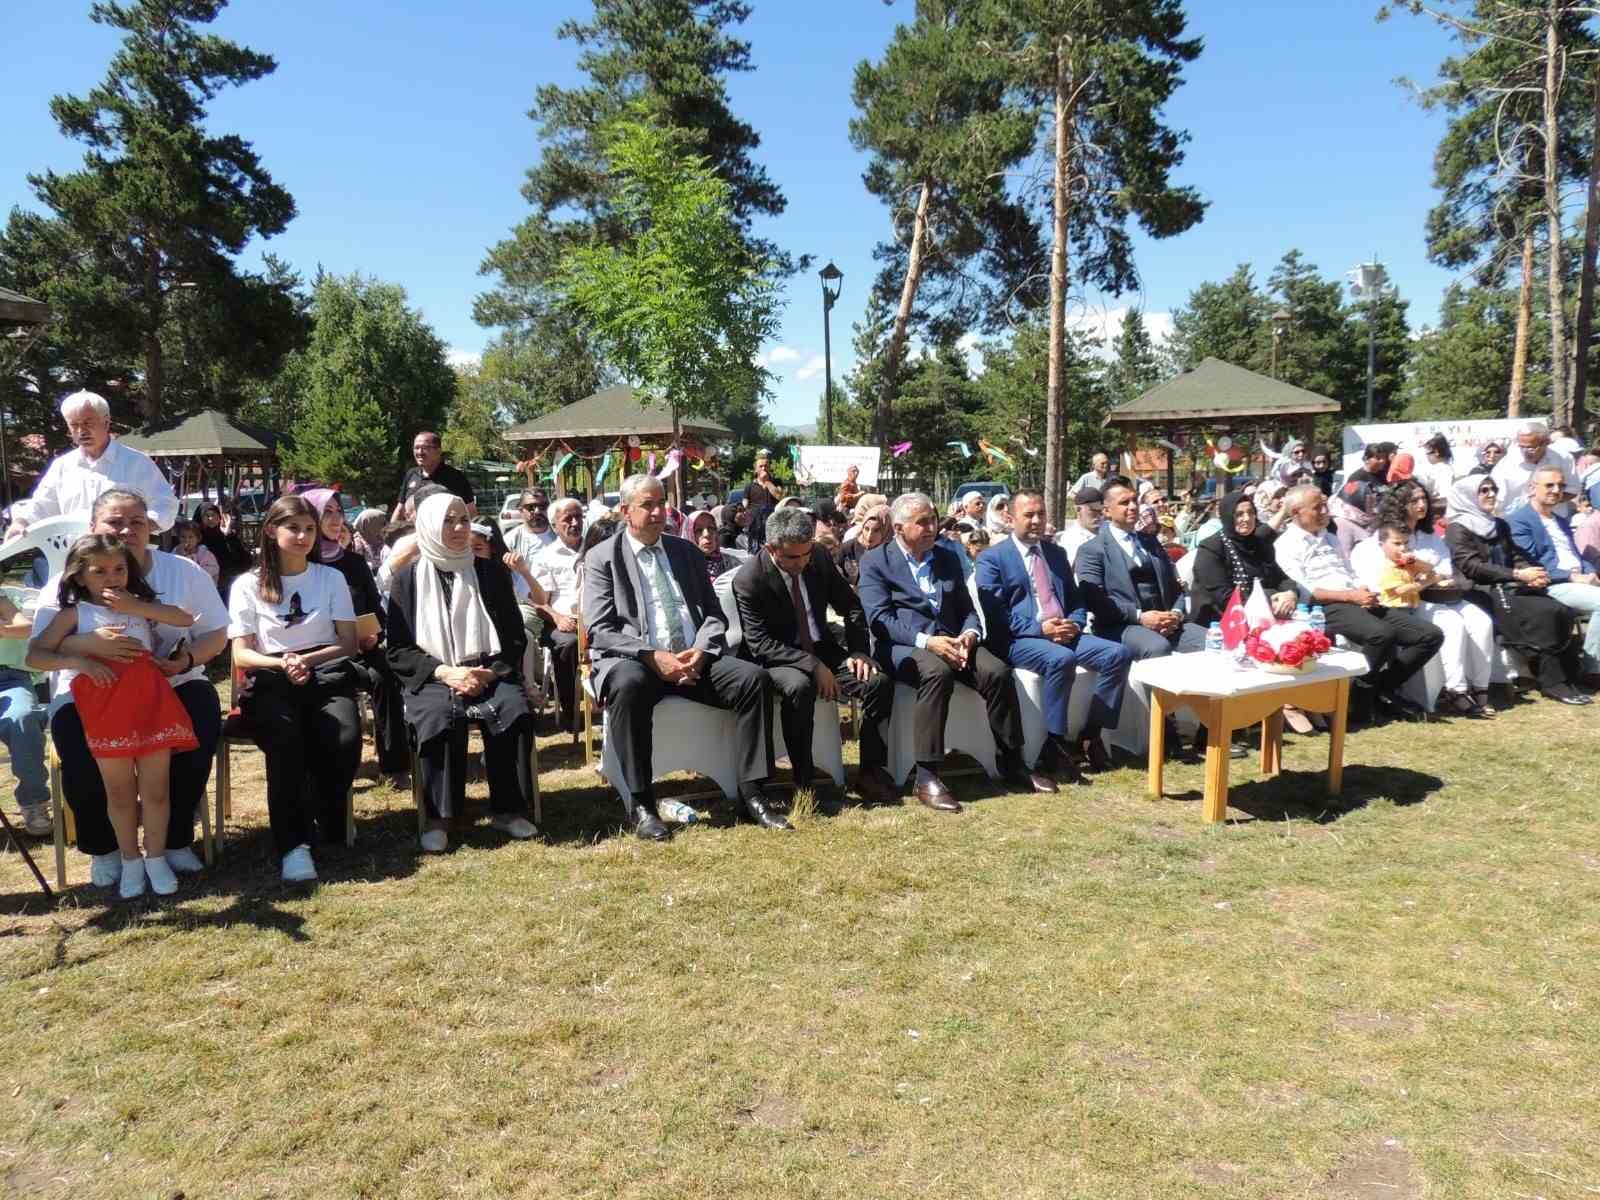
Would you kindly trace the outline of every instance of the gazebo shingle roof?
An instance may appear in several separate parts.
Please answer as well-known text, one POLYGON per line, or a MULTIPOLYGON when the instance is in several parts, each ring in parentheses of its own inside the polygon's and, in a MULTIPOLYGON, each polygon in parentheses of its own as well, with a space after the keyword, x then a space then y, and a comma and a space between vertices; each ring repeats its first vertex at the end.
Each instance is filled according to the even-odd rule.
POLYGON ((1210 356, 1193 369, 1163 383, 1109 413, 1103 422, 1105 426, 1171 422, 1190 422, 1214 419, 1226 421, 1340 412, 1339 402, 1308 390, 1238 367, 1210 356))
MULTIPOLYGON (((625 436, 629 434, 664 437, 672 434, 671 410, 666 404, 650 399, 640 400, 634 389, 625 384, 602 390, 563 408, 535 419, 517 424, 506 431, 505 437, 512 441, 537 441, 558 438, 596 438, 625 436)), ((732 430, 717 421, 702 417, 679 416, 679 426, 682 433, 721 438, 734 436, 732 430)))
POLYGON ((203 410, 180 420, 164 422, 121 437, 124 444, 153 457, 188 455, 199 456, 274 457, 282 435, 264 427, 240 421, 216 410, 203 410))
POLYGON ((0 286, 0 323, 30 325, 43 324, 49 317, 49 305, 0 286))

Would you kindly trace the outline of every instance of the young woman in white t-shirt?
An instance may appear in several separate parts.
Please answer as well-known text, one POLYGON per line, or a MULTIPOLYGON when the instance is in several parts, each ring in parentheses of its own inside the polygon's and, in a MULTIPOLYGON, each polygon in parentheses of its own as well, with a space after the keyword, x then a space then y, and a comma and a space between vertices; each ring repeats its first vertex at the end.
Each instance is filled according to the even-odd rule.
POLYGON ((229 605, 234 664, 246 674, 246 685, 236 700, 266 758, 270 824, 286 882, 305 882, 317 878, 310 850, 313 823, 319 824, 324 841, 336 841, 344 831, 349 790, 360 759, 360 729, 356 698, 357 677, 349 661, 357 651, 355 615, 348 586, 339 571, 309 560, 318 537, 318 516, 304 498, 289 495, 272 504, 263 522, 259 566, 234 580, 229 605))

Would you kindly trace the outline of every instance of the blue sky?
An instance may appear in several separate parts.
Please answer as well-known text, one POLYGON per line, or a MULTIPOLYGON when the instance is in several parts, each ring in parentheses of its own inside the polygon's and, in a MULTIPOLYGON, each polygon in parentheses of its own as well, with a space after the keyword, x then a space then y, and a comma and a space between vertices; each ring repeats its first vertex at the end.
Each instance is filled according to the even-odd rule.
MULTIPOLYGON (((285 233, 263 245, 305 271, 361 272, 401 284, 444 340, 459 354, 477 353, 492 335, 471 321, 471 299, 488 285, 476 272, 485 250, 528 211, 517 189, 538 152, 535 126, 526 116, 537 85, 576 82, 575 47, 553 36, 560 19, 590 11, 575 0, 464 0, 450 7, 404 0, 234 0, 212 29, 277 58, 280 69, 267 80, 222 95, 212 106, 213 127, 245 136, 296 199, 300 214, 285 233)), ((1297 246, 1327 274, 1340 274, 1377 252, 1410 305, 1413 326, 1434 322, 1448 274, 1426 262, 1421 225, 1433 198, 1430 163, 1443 118, 1423 111, 1393 82, 1402 75, 1427 82, 1453 43, 1422 18, 1375 23, 1376 0, 1287 5, 1278 0, 1199 0, 1189 5, 1191 31, 1207 42, 1166 116, 1193 137, 1179 177, 1211 202, 1204 223, 1178 238, 1140 244, 1141 295, 1090 298, 1081 319, 1115 328, 1125 305, 1142 306, 1155 329, 1195 286, 1250 261, 1262 281, 1285 250, 1297 246)), ((911 0, 758 0, 745 30, 757 69, 730 82, 733 107, 763 135, 758 156, 787 195, 788 211, 762 231, 794 251, 834 260, 846 275, 833 319, 835 377, 849 370, 851 325, 861 314, 873 271, 871 249, 888 231, 887 213, 859 181, 864 161, 849 145, 850 81, 856 62, 878 56, 911 0)), ((0 78, 0 208, 34 203, 24 176, 45 167, 72 169, 82 148, 61 138, 47 112, 52 94, 85 91, 101 78, 117 42, 112 31, 88 22, 88 0, 11 0, 6 29, 14 52, 0 78)), ((780 339, 767 352, 777 379, 770 414, 780 425, 811 421, 821 392, 822 317, 815 274, 791 281, 780 339)))

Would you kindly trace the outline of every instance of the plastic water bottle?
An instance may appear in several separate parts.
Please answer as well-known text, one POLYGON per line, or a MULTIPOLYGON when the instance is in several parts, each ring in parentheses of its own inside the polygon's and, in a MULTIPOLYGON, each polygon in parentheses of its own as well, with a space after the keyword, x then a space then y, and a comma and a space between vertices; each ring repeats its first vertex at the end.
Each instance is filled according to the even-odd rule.
POLYGON ((1319 605, 1311 608, 1309 623, 1312 629, 1319 634, 1326 634, 1326 616, 1323 607, 1319 605))
POLYGON ((699 820, 699 814, 693 807, 681 801, 668 799, 658 801, 657 806, 658 815, 663 822, 685 825, 695 823, 699 820))
POLYGON ((1223 633, 1219 622, 1212 622, 1207 630, 1205 642, 1205 651, 1209 654, 1222 655, 1225 649, 1223 633))
POLYGON ((1310 610, 1306 604, 1302 602, 1297 604, 1296 610, 1294 616, 1295 620, 1302 623, 1309 623, 1311 619, 1311 614, 1310 610))

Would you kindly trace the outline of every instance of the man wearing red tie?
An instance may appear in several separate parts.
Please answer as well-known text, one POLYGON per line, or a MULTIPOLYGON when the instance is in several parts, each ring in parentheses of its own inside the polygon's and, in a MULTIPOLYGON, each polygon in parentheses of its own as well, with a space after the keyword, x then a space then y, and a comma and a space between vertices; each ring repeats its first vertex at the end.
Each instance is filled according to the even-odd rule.
POLYGON ((1042 757, 1054 770, 1072 772, 1080 759, 1097 771, 1109 765, 1100 734, 1117 723, 1131 655, 1122 645, 1083 632, 1088 619, 1064 550, 1044 538, 1044 502, 1041 494, 1023 489, 1012 496, 1012 534, 978 557, 976 580, 992 650, 1013 666, 1042 675, 1047 742, 1042 757), (1068 708, 1077 665, 1095 670, 1097 678, 1088 716, 1075 746, 1068 739, 1068 708))

